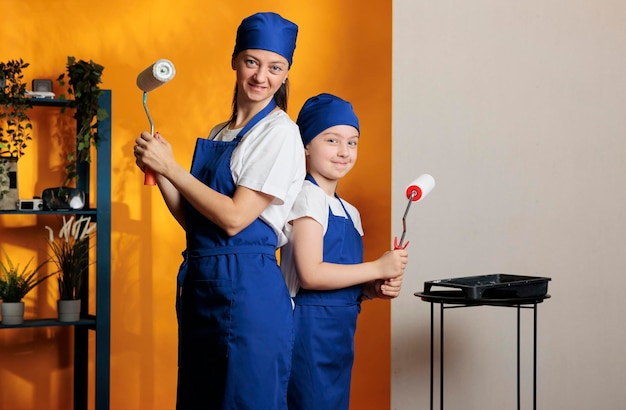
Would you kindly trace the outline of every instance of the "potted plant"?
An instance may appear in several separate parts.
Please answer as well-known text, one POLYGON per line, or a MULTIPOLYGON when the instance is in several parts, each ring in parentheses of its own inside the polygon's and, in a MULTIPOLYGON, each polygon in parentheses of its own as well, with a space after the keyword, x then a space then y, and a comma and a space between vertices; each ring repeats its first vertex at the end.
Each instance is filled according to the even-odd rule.
MULTIPOLYGON (((75 109, 74 117, 77 121, 76 150, 67 153, 66 176, 66 185, 72 184, 77 178, 76 162, 91 162, 90 150, 92 146, 97 148, 99 138, 97 126, 97 120, 101 120, 107 117, 108 113, 99 106, 99 98, 102 92, 99 86, 102 81, 102 74, 104 67, 92 61, 78 60, 73 56, 69 56, 67 62, 67 94, 74 97, 69 103, 69 107, 75 109)), ((64 88, 66 74, 62 73, 57 79, 60 86, 64 88)), ((59 99, 65 99, 65 95, 61 94, 59 99)))
POLYGON ((23 81, 22 70, 30 66, 21 59, 5 62, 0 62, 0 209, 17 210, 18 193, 17 180, 17 161, 23 155, 28 143, 32 139, 30 132, 32 124, 26 110, 32 108, 26 96, 26 85, 23 81))
POLYGON ((24 313, 24 302, 21 301, 28 293, 31 290, 53 274, 48 274, 43 276, 37 277, 38 271, 50 260, 46 260, 30 271, 29 268, 32 258, 21 271, 18 264, 14 264, 7 253, 4 252, 6 262, 0 260, 0 298, 3 302, 1 307, 2 319, 2 323, 6 325, 17 325, 23 323, 24 313))
POLYGON ((85 277, 88 273, 89 265, 90 240, 96 226, 89 217, 80 217, 75 222, 73 216, 68 220, 63 216, 63 225, 56 239, 51 228, 46 226, 49 233, 49 243, 52 253, 52 260, 57 268, 56 272, 59 294, 58 306, 59 322, 70 322, 79 320, 80 316, 81 297, 85 281, 85 277))

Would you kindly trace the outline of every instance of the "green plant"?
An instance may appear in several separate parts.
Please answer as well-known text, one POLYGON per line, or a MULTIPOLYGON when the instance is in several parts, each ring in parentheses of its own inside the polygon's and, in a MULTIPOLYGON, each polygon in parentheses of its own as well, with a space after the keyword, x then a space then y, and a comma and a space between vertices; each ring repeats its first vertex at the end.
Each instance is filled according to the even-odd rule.
POLYGON ((73 300, 80 299, 84 283, 85 276, 88 272, 89 265, 90 237, 95 228, 95 224, 91 224, 91 217, 81 217, 74 222, 74 217, 71 217, 67 222, 63 216, 63 226, 59 233, 59 241, 55 240, 51 228, 45 226, 49 231, 49 245, 53 254, 52 259, 58 269, 56 270, 59 293, 60 300, 73 300))
POLYGON ((14 264, 7 253, 3 251, 7 263, 0 261, 0 298, 3 302, 12 303, 20 302, 28 293, 29 291, 52 275, 53 273, 37 278, 36 275, 41 268, 49 262, 49 260, 44 261, 33 270, 29 270, 30 263, 32 262, 32 258, 20 272, 19 264, 14 264))
POLYGON ((28 67, 29 64, 20 59, 6 62, 0 62, 0 156, 5 156, 19 158, 24 155, 24 151, 27 147, 28 143, 32 138, 29 131, 32 130, 32 124, 26 110, 32 108, 26 95, 26 85, 23 81, 23 75, 22 70, 28 67))
MULTIPOLYGON (((108 116, 106 110, 100 108, 98 99, 102 92, 99 85, 102 81, 102 74, 104 67, 92 61, 76 60, 74 56, 69 56, 67 62, 68 87, 67 91, 70 96, 74 96, 68 106, 75 109, 74 117, 77 121, 76 152, 67 153, 66 176, 66 185, 70 185, 77 178, 76 161, 91 162, 90 151, 92 146, 97 147, 99 139, 96 120, 102 120, 108 116)), ((60 86, 65 86, 65 72, 56 79, 60 86)), ((59 99, 65 99, 65 95, 61 94, 59 99)))

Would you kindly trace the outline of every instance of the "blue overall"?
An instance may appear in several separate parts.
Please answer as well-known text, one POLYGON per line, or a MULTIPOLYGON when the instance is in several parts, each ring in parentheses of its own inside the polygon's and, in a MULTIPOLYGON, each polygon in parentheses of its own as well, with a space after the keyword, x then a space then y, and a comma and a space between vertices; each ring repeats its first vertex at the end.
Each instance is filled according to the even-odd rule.
MULTIPOLYGON (((282 410, 287 408, 286 397, 293 340, 293 315, 289 294, 276 260, 277 237, 271 227, 258 218, 238 234, 231 237, 187 203, 185 211, 187 246, 179 274, 179 369, 177 410, 220 409, 282 410)), ((233 196, 236 187, 231 174, 230 163, 232 154, 246 132, 276 106, 274 100, 238 134, 235 140, 229 142, 198 139, 190 172, 206 185, 223 194, 233 196)))
MULTIPOLYGON (((288 392, 289 410, 347 410, 349 406, 351 375, 354 356, 354 337, 358 315, 360 310, 361 284, 341 289, 328 291, 320 291, 300 289, 295 298, 294 323, 295 339, 292 360, 292 370, 288 392)), ((347 217, 333 215, 329 208, 329 219, 323 245, 323 261, 338 264, 356 264, 363 262, 363 246, 361 237, 346 210, 347 217)), ((316 183, 311 175, 306 175, 309 181, 316 183)))

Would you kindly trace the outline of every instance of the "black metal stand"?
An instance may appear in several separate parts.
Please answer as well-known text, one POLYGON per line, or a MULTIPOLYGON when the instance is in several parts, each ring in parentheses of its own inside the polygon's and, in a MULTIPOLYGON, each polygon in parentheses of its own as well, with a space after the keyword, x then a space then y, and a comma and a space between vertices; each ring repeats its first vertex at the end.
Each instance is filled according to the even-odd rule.
POLYGON ((500 299, 467 299, 462 293, 454 291, 433 291, 428 293, 420 292, 415 293, 416 296, 431 304, 430 325, 430 409, 434 410, 434 356, 434 303, 440 303, 439 356, 439 374, 440 378, 439 401, 439 409, 443 410, 444 398, 444 310, 448 309, 475 306, 492 306, 513 307, 517 308, 517 409, 521 410, 521 386, 520 379, 521 373, 520 369, 521 357, 520 351, 521 327, 521 309, 533 309, 533 409, 536 409, 537 349, 537 305, 551 296, 547 295, 535 297, 500 299))

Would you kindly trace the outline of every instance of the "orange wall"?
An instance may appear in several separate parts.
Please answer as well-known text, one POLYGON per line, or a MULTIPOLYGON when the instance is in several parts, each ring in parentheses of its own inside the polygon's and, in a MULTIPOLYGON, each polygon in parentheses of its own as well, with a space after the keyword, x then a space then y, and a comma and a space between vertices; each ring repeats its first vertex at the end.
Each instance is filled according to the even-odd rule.
MULTIPOLYGON (((175 277, 185 237, 169 214, 156 189, 144 187, 132 157, 133 140, 148 124, 134 79, 140 71, 159 58, 169 58, 177 67, 177 76, 170 83, 149 95, 148 103, 158 131, 170 140, 181 163, 190 163, 195 136, 206 135, 213 124, 229 116, 234 77, 229 64, 236 28, 243 17, 258 11, 273 10, 298 23, 300 30, 292 71, 289 113, 294 119, 305 98, 321 92, 332 92, 352 101, 361 120, 362 134, 358 165, 340 185, 340 194, 361 209, 364 220, 366 259, 375 259, 390 246, 391 58, 391 2, 369 2, 365 8, 360 0, 327 0, 231 2, 180 0, 176 2, 140 1, 87 2, 76 0, 34 0, 4 4, 0 61, 22 58, 32 65, 25 71, 27 83, 34 78, 55 78, 64 71, 68 54, 104 65, 103 87, 113 91, 113 219, 111 385, 111 408, 116 409, 173 409, 175 401, 177 339, 174 306, 175 277)), ((55 409, 71 407, 71 328, 49 328, 0 331, 0 409, 55 409)), ((375 301, 364 303, 357 333, 357 353, 353 380, 352 409, 389 409, 390 387, 390 302, 375 301)), ((50 133, 58 134, 55 113, 38 115, 34 127, 35 141, 20 164, 20 195, 25 199, 39 194, 43 188, 60 184, 59 164, 50 133)), ((0 217, 0 246, 45 258, 45 239, 39 240, 44 225, 52 223, 42 217, 0 217)), ((28 317, 54 316, 55 291, 51 282, 26 298, 28 317)))

